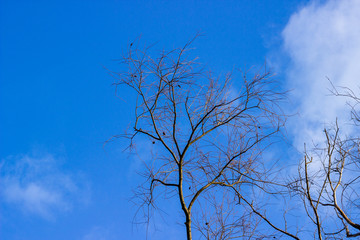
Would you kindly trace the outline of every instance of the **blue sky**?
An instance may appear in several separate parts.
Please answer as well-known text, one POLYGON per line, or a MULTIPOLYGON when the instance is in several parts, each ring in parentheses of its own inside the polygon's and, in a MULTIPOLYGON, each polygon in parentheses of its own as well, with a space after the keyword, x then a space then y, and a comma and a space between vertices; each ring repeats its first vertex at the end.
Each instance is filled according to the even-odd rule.
MULTIPOLYGON (((243 68, 262 65, 266 58, 273 67, 284 88, 295 88, 292 101, 302 113, 301 128, 290 121, 290 132, 295 145, 300 145, 310 136, 315 138, 325 119, 331 120, 342 111, 342 103, 337 100, 328 100, 321 89, 326 89, 325 75, 341 85, 355 86, 358 82, 355 77, 360 71, 353 63, 359 55, 360 31, 356 12, 359 8, 357 1, 311 1, 307 0, 237 1, 94 1, 22 1, 0 0, 0 181, 0 234, 3 239, 76 239, 80 240, 103 239, 144 239, 146 231, 144 227, 133 227, 131 223, 136 209, 128 200, 132 195, 131 190, 140 180, 134 170, 138 169, 136 157, 123 152, 126 142, 121 140, 113 142, 103 147, 103 143, 113 135, 122 133, 130 123, 133 113, 130 102, 116 98, 112 79, 107 73, 103 66, 115 70, 120 67, 116 61, 126 49, 129 43, 138 37, 146 44, 157 42, 158 48, 171 49, 181 46, 199 31, 205 35, 198 39, 194 45, 201 61, 217 73, 225 73, 235 66, 243 68)), ((158 227, 160 231, 151 234, 150 239, 169 239, 169 232, 161 231, 163 223, 158 227)), ((127 91, 120 89, 118 94, 124 98, 131 97, 127 91)), ((174 228, 174 239, 180 235, 179 228, 174 228)))

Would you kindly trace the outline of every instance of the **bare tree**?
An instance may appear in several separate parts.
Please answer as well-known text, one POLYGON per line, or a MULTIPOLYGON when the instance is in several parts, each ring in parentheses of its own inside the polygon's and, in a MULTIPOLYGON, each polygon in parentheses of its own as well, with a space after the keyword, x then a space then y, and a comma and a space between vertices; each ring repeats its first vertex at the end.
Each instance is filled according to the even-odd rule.
POLYGON ((315 233, 317 239, 340 239, 360 236, 360 154, 360 146, 359 125, 360 121, 358 107, 360 100, 350 88, 341 88, 340 92, 333 86, 332 92, 335 96, 342 97, 346 97, 353 102, 349 103, 353 124, 353 131, 347 135, 341 133, 341 129, 337 122, 331 127, 324 129, 324 143, 323 147, 317 146, 311 151, 305 149, 304 159, 299 168, 299 177, 294 183, 291 188, 294 192, 298 192, 303 200, 304 206, 307 214, 316 228, 315 233))
POLYGON ((151 142, 156 149, 156 156, 143 163, 145 170, 142 174, 147 181, 136 190, 137 202, 144 211, 148 222, 151 209, 158 209, 156 204, 173 198, 177 199, 185 221, 187 239, 191 240, 194 232, 206 239, 261 238, 273 235, 256 232, 257 228, 261 222, 267 224, 280 233, 298 239, 295 235, 288 233, 287 229, 277 226, 271 222, 263 209, 264 203, 258 202, 261 194, 273 195, 278 194, 275 171, 272 163, 263 159, 262 152, 275 141, 275 137, 286 120, 278 104, 284 97, 284 93, 278 91, 278 86, 265 65, 249 79, 247 72, 235 71, 224 76, 216 76, 210 71, 206 71, 198 61, 188 50, 196 37, 181 48, 160 52, 156 58, 151 57, 152 47, 139 48, 137 43, 130 44, 128 51, 120 61, 127 68, 121 72, 112 72, 117 87, 124 85, 136 92, 137 98, 134 108, 135 116, 133 125, 128 133, 114 136, 129 138, 131 148, 135 147, 136 141, 140 139, 151 142))

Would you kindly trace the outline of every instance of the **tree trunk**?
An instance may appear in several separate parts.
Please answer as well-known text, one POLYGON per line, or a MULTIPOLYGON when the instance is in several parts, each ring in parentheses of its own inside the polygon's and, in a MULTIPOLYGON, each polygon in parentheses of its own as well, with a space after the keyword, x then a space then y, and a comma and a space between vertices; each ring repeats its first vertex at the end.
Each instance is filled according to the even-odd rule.
POLYGON ((190 213, 188 214, 186 214, 186 223, 185 221, 187 236, 187 240, 192 240, 191 225, 191 218, 190 213))

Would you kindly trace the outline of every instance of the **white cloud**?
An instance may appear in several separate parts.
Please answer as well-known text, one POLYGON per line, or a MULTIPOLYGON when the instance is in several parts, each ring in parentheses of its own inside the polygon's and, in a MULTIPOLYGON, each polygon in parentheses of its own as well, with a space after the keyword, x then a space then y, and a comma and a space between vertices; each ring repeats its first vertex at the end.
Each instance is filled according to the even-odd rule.
POLYGON ((71 210, 74 202, 83 200, 88 191, 87 186, 83 187, 85 181, 76 181, 75 176, 62 172, 57 164, 58 160, 51 155, 46 154, 39 157, 35 157, 27 155, 21 155, 13 157, 9 157, 1 161, 0 168, 1 172, 0 181, 0 192, 4 201, 10 205, 14 205, 21 208, 25 212, 38 215, 47 219, 53 218, 55 213, 67 211, 71 210))
POLYGON ((323 137, 322 131, 325 125, 336 120, 337 117, 343 132, 352 132, 352 126, 346 123, 350 116, 346 103, 348 99, 332 96, 328 90, 331 86, 327 78, 331 80, 334 85, 348 87, 357 91, 360 84, 360 69, 359 65, 360 57, 360 0, 331 0, 320 5, 317 1, 310 4, 293 14, 283 32, 284 49, 291 61, 287 77, 288 88, 293 89, 292 98, 298 107, 299 117, 292 120, 289 128, 295 136, 294 145, 302 150, 304 142, 311 143, 311 141, 318 143, 322 141, 323 137))
POLYGON ((108 228, 100 227, 93 227, 83 238, 83 240, 105 240, 116 239, 111 232, 112 231, 108 228))

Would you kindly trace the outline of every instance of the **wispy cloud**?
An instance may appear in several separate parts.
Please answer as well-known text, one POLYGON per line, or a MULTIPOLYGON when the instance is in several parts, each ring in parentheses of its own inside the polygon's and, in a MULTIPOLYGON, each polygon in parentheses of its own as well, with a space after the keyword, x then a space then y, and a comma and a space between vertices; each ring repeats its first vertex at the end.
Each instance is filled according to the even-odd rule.
POLYGON ((113 236, 116 235, 111 232, 115 230, 114 229, 110 229, 110 227, 104 228, 106 227, 101 227, 95 226, 97 227, 93 227, 83 238, 83 240, 105 240, 118 239, 119 236, 113 236))
POLYGON ((72 209, 74 202, 81 201, 87 198, 88 190, 86 182, 78 179, 72 174, 62 172, 56 159, 51 154, 44 154, 40 156, 22 155, 9 157, 1 161, 0 169, 1 171, 0 179, 1 195, 6 204, 16 206, 28 213, 38 215, 47 219, 52 219, 55 213, 67 211, 72 209))
POLYGON ((360 53, 360 0, 330 0, 322 3, 315 1, 293 14, 282 33, 285 51, 290 58, 290 66, 288 70, 287 81, 288 85, 292 90, 292 98, 297 107, 299 117, 292 121, 289 128, 295 136, 294 143, 301 151, 304 142, 310 143, 312 141, 319 143, 323 137, 322 129, 330 122, 334 122, 337 117, 343 131, 348 132, 352 131, 351 125, 346 123, 350 116, 346 103, 349 99, 331 96, 329 90, 331 86, 328 77, 334 85, 348 87, 357 91, 360 84, 360 69, 359 65, 360 53))

